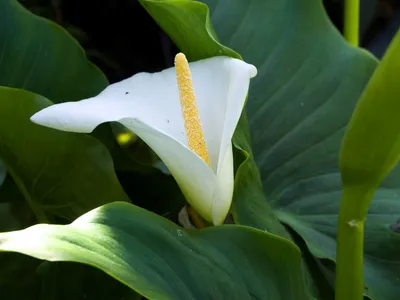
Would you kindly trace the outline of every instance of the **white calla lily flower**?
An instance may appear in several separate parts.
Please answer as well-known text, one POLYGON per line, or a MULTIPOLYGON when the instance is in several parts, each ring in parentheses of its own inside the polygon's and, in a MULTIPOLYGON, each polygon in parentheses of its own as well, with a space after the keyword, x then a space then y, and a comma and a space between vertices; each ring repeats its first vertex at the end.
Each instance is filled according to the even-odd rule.
POLYGON ((139 73, 127 79, 109 86, 98 95, 81 101, 56 104, 42 110, 31 117, 32 121, 38 124, 64 131, 90 133, 100 124, 105 122, 116 121, 127 127, 151 147, 169 169, 190 205, 206 220, 216 225, 223 223, 229 211, 233 194, 234 177, 232 145, 231 140, 244 106, 250 80, 258 72, 254 66, 237 59, 220 56, 193 62, 188 65, 185 56, 181 53, 176 56, 175 67, 156 73, 139 73))

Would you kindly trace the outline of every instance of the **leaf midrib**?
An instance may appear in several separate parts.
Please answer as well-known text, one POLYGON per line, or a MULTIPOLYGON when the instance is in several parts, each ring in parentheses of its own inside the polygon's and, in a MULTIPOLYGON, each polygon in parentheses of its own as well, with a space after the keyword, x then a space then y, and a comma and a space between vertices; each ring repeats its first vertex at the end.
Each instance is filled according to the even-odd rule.
POLYGON ((23 181, 17 174, 14 170, 7 162, 3 161, 3 163, 5 166, 7 171, 14 181, 16 185, 25 199, 32 210, 37 219, 38 223, 49 223, 49 221, 44 212, 44 211, 37 206, 33 198, 28 191, 28 190, 23 181))

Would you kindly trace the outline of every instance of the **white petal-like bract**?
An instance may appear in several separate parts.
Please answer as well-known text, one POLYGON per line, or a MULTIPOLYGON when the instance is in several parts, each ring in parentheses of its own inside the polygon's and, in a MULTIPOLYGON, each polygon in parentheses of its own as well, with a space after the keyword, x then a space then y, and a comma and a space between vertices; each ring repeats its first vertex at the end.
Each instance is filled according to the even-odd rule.
POLYGON ((211 164, 211 169, 198 155, 188 148, 174 67, 157 73, 139 73, 127 79, 109 86, 97 96, 76 102, 70 102, 53 105, 35 114, 31 119, 35 123, 60 130, 85 133, 91 132, 101 123, 113 121, 119 122, 131 130, 147 143, 166 165, 177 182, 190 205, 205 219, 217 225, 223 222, 229 210, 233 192, 233 160, 231 140, 244 106, 249 86, 250 79, 256 75, 256 68, 240 60, 221 56, 189 63, 202 126, 211 164))

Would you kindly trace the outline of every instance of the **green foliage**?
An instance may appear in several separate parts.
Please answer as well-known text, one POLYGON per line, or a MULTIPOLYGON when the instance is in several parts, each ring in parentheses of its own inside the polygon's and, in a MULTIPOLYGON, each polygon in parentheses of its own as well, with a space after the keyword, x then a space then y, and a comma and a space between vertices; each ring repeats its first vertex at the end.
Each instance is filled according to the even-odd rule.
MULTIPOLYGON (((264 191, 278 218, 291 227, 304 238, 311 252, 317 257, 335 260, 337 220, 341 193, 341 183, 338 165, 338 156, 342 137, 357 100, 375 68, 376 60, 367 52, 349 46, 332 26, 324 13, 319 1, 305 0, 295 4, 291 1, 255 1, 237 1, 234 5, 228 1, 206 1, 210 8, 211 15, 209 19, 212 23, 220 41, 241 54, 244 59, 258 67, 258 74, 252 82, 247 109, 256 161, 260 169, 264 191), (294 26, 288 28, 285 22, 289 18, 294 26)), ((366 295, 394 299, 399 293, 397 281, 397 260, 390 249, 398 247, 390 244, 398 238, 388 227, 398 219, 391 213, 399 214, 396 186, 392 179, 390 189, 384 187, 377 193, 378 203, 372 206, 366 234, 368 255, 365 269, 366 295), (389 249, 385 252, 379 251, 379 247, 389 249)), ((274 219, 263 197, 254 196, 235 198, 234 207, 238 222, 277 233, 272 225, 274 219)), ((186 43, 186 37, 195 26, 188 22, 201 22, 189 13, 174 40, 181 50, 190 52, 201 47, 202 39, 193 44, 186 43)), ((176 8, 182 2, 174 1, 164 5, 159 1, 144 1, 144 3, 156 3, 155 7, 147 10, 157 19, 163 19, 158 23, 169 33, 166 23, 176 19, 171 16, 165 19, 161 17, 171 12, 182 15, 176 8)), ((254 184, 255 171, 248 170, 244 178, 254 184)), ((184 10, 188 8, 205 9, 200 3, 186 3, 184 10)), ((239 127, 234 140, 235 145, 245 140, 242 136, 238 138, 243 127, 239 127)), ((214 41, 214 55, 223 49, 214 41)), ((237 184, 241 182, 238 171, 236 179, 237 184)), ((241 189, 236 188, 236 195, 241 194, 241 189)), ((211 32, 208 39, 216 40, 211 32)))
MULTIPOLYGON (((40 96, 15 89, 0 87, 0 155, 7 167, 8 177, 0 188, 0 231, 21 229, 31 225, 40 220, 57 221, 60 217, 72 220, 91 209, 105 203, 117 200, 128 200, 115 175, 111 158, 104 146, 93 138, 81 135, 61 133, 32 124, 29 119, 31 114, 53 103, 40 96), (31 213, 34 209, 36 216, 31 213)), ((83 49, 60 26, 32 14, 23 8, 16 0, 5 0, 0 5, 0 85, 25 89, 49 97, 54 101, 76 100, 94 95, 103 89, 108 84, 105 76, 93 65, 87 61, 83 49)), ((47 299, 61 293, 61 287, 66 284, 53 285, 59 273, 52 269, 42 272, 43 276, 35 273, 41 261, 11 253, 1 253, 0 258, 1 269, 0 280, 0 298, 13 299, 47 299), (52 285, 52 293, 46 293, 47 285, 52 285)), ((84 294, 91 300, 91 292, 87 286, 85 293, 76 290, 77 296, 69 294, 66 299, 81 299, 84 294)), ((83 286, 96 272, 92 270, 80 275, 83 286)), ((98 278, 105 288, 110 287, 110 282, 115 286, 115 281, 108 278, 98 278)), ((3 164, 0 164, 0 178, 2 182, 6 174, 3 164)), ((102 299, 93 295, 93 299, 102 299)), ((67 276, 79 278, 74 275, 67 276)))
POLYGON ((0 6, 0 49, 2 49, 0 58, 0 85, 28 90, 46 97, 56 103, 66 101, 72 101, 93 96, 102 90, 107 84, 107 79, 96 67, 87 60, 84 51, 74 39, 61 27, 43 18, 34 15, 25 9, 15 0, 3 0, 0 6))
POLYGON ((292 243, 284 239, 249 228, 234 225, 217 227, 201 230, 186 230, 156 215, 127 203, 119 202, 103 206, 86 214, 67 226, 40 224, 21 231, 0 234, 0 249, 4 251, 14 251, 53 261, 74 261, 96 266, 150 299, 204 299, 211 298, 220 299, 225 297, 231 299, 308 299, 301 276, 300 252, 292 243), (25 246, 29 239, 29 247, 25 246))
MULTIPOLYGON (((222 42, 239 52, 245 60, 254 63, 259 68, 259 74, 252 83, 247 108, 252 136, 253 151, 260 170, 265 193, 279 219, 295 230, 306 242, 311 252, 317 257, 335 260, 337 220, 341 195, 341 183, 338 165, 338 155, 344 130, 359 97, 376 65, 376 61, 365 51, 348 46, 328 21, 319 1, 288 1, 275 2, 267 1, 253 1, 261 6, 246 6, 243 1, 236 18, 223 17, 229 2, 220 1, 214 12, 210 3, 214 27, 222 42), (238 24, 243 19, 241 30, 236 33, 234 24, 238 24), (263 41, 262 47, 254 46, 258 41, 263 41), (247 22, 242 17, 247 10, 247 22), (292 26, 285 25, 288 18, 292 26), (274 31, 274 34, 261 34, 274 31), (218 26, 218 14, 221 20, 218 26), (256 19, 257 11, 260 18, 256 19)), ((366 223, 365 266, 364 270, 366 294, 375 299, 397 299, 399 293, 398 276, 398 235, 390 230, 390 225, 395 223, 400 216, 398 196, 399 174, 396 170, 377 192, 366 223)), ((233 11, 231 4, 228 11, 233 11)))
MULTIPOLYGON (((34 113, 54 103, 79 100, 95 95, 107 86, 107 79, 100 70, 87 60, 83 49, 62 27, 29 12, 15 0, 3 0, 0 7, 0 245, 0 299, 139 299, 143 296, 152 299, 310 299, 329 299, 333 297, 315 278, 322 277, 334 286, 327 273, 334 271, 321 266, 320 258, 335 263, 338 216, 342 191, 341 170, 343 176, 344 190, 342 211, 350 211, 342 223, 353 220, 364 222, 366 214, 364 260, 345 260, 342 282, 356 282, 348 286, 373 299, 396 300, 399 294, 400 237, 397 223, 400 218, 400 168, 396 167, 399 149, 397 111, 398 105, 399 34, 364 90, 377 65, 377 60, 364 50, 350 46, 330 22, 319 0, 205 0, 201 2, 185 0, 138 0, 182 52, 192 61, 220 55, 242 58, 258 68, 258 75, 252 80, 246 108, 242 115, 234 136, 235 186, 232 209, 235 224, 203 229, 184 229, 177 225, 177 213, 184 204, 183 196, 172 177, 153 167, 156 157, 139 139, 126 143, 114 139, 126 129, 116 124, 99 126, 92 135, 65 133, 33 124, 29 119, 34 113), (355 109, 344 140, 339 163, 339 152, 346 127, 355 109), (33 224, 70 222, 78 217, 71 225, 33 224), (362 284, 361 267, 364 271, 365 290, 362 284), (304 259, 309 250, 313 257, 304 259)), ((344 243, 345 248, 355 241, 362 245, 362 231, 344 243)), ((60 10, 60 3, 48 1, 56 8, 60 10)))
POLYGON ((98 141, 90 136, 61 132, 39 126, 31 122, 29 118, 38 111, 52 104, 51 102, 41 96, 25 91, 2 87, 0 91, 0 139, 2 143, 0 150, 0 155, 10 175, 37 217, 39 222, 48 222, 48 215, 62 217, 68 220, 72 220, 92 209, 106 203, 114 201, 127 201, 128 198, 120 185, 114 172, 111 158, 105 147, 98 141))
POLYGON ((373 193, 382 181, 397 164, 400 151, 400 120, 397 115, 400 108, 400 87, 399 83, 400 67, 400 31, 399 31, 364 91, 356 107, 344 138, 340 158, 340 166, 345 190, 350 189, 362 190, 359 195, 368 195, 358 206, 360 213, 359 219, 364 219, 373 193))
MULTIPOLYGON (((338 232, 336 289, 338 299, 362 299, 364 283, 359 275, 363 270, 364 224, 370 204, 376 190, 384 179, 398 162, 400 151, 400 124, 398 113, 400 106, 400 88, 398 81, 400 74, 400 31, 399 31, 364 91, 353 114, 343 141, 340 157, 340 167, 342 176, 343 188, 342 200, 339 217, 338 232)), ((393 235, 392 246, 400 247, 400 240, 398 235, 393 235)), ((399 258, 391 258, 396 262, 390 269, 396 272, 400 271, 398 267, 399 258)), ((396 289, 396 294, 400 290, 396 289)))

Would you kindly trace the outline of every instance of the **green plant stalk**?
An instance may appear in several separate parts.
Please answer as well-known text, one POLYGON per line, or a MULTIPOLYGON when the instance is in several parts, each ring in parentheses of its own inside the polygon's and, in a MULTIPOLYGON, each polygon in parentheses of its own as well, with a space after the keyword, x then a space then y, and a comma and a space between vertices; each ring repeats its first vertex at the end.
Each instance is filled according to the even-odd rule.
POLYGON ((369 206, 375 192, 383 180, 399 162, 400 144, 400 120, 397 113, 400 108, 398 79, 400 72, 400 30, 399 30, 359 100, 357 106, 347 127, 347 131, 344 137, 340 154, 340 167, 343 186, 343 193, 339 216, 337 244, 336 300, 362 300, 364 291, 363 280, 363 248, 364 222, 366 218, 369 206))
POLYGON ((358 46, 359 42, 359 28, 360 0, 345 0, 344 17, 344 36, 345 38, 350 44, 354 46, 358 46))
POLYGON ((336 259, 335 300, 362 300, 364 292, 363 267, 364 230, 364 224, 367 212, 367 209, 360 209, 359 203, 370 203, 374 189, 367 193, 363 192, 366 189, 350 188, 344 189, 342 197, 339 215, 338 228, 336 259))

